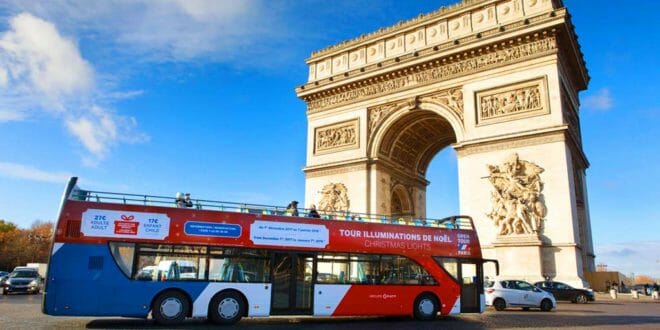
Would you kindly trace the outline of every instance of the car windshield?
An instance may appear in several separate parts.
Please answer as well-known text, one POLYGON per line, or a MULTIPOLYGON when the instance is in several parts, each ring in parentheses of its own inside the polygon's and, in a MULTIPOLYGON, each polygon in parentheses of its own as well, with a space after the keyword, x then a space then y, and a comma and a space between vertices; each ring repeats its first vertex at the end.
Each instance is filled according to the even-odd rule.
POLYGON ((12 278, 34 278, 38 277, 38 273, 37 272, 29 271, 14 271, 16 272, 12 272, 9 277, 12 278))

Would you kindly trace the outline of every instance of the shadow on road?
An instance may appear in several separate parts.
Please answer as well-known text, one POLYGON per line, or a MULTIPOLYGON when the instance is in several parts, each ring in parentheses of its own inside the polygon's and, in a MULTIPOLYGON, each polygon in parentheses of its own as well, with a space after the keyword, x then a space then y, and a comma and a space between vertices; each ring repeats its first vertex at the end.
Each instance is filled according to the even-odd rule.
MULTIPOLYGON (((323 329, 362 330, 380 330, 393 327, 398 330, 409 329, 419 330, 432 329, 478 329, 512 327, 556 328, 570 326, 589 326, 594 327, 608 325, 647 325, 660 324, 660 316, 637 316, 595 315, 601 311, 571 311, 576 313, 582 312, 587 315, 564 315, 553 312, 549 313, 533 312, 505 312, 476 315, 466 315, 455 317, 445 317, 431 322, 421 322, 406 318, 385 317, 371 318, 285 318, 281 317, 262 319, 245 319, 231 328, 256 329, 323 329)), ((87 324, 87 328, 145 328, 206 329, 217 328, 217 326, 202 319, 195 319, 189 320, 178 326, 159 327, 150 320, 132 319, 103 319, 91 321, 87 324)))

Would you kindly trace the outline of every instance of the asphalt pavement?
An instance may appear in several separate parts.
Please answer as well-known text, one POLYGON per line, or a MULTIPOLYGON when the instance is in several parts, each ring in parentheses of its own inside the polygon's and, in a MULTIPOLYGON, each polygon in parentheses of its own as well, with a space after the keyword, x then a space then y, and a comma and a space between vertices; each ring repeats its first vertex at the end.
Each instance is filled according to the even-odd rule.
MULTIPOLYGON (((583 305, 567 303, 560 303, 557 309, 551 312, 541 312, 537 310, 525 311, 514 309, 498 312, 489 308, 484 314, 465 314, 458 316, 444 317, 428 322, 421 322, 402 317, 372 318, 342 318, 280 317, 245 319, 229 329, 306 329, 381 330, 385 328, 401 330, 446 329, 482 329, 531 328, 607 329, 660 329, 660 303, 648 300, 638 301, 623 299, 613 300, 601 297, 598 301, 583 305)), ((42 295, 22 295, 0 296, 0 329, 69 329, 82 328, 105 329, 163 329, 167 328, 180 329, 196 329, 219 328, 203 319, 191 319, 176 327, 159 327, 150 320, 121 318, 55 317, 42 314, 40 310, 42 295)))

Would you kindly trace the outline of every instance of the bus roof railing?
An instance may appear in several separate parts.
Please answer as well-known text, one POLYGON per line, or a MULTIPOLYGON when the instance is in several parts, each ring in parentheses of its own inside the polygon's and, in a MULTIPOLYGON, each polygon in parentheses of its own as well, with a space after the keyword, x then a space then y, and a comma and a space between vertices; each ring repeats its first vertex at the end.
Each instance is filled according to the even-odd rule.
MULTIPOLYGON (((330 220, 339 220, 372 223, 392 224, 450 229, 475 230, 471 217, 463 215, 452 216, 440 219, 420 218, 409 216, 391 216, 379 214, 371 214, 346 211, 330 211, 318 210, 321 219, 330 220)), ((175 197, 97 191, 83 190, 76 187, 70 192, 69 199, 75 200, 133 205, 158 206, 180 207, 175 197)), ((184 208, 196 209, 267 215, 292 216, 292 212, 285 207, 259 204, 230 202, 201 199, 191 199, 192 205, 184 208)), ((305 217, 310 210, 302 208, 297 208, 300 217, 305 217)))

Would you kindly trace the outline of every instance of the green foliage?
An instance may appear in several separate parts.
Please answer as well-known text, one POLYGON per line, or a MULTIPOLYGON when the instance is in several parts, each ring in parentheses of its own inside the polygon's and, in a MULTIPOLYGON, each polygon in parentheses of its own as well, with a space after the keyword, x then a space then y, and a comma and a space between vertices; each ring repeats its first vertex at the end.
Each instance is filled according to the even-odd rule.
POLYGON ((0 233, 4 233, 12 231, 17 229, 17 227, 14 223, 4 220, 0 219, 0 233))

